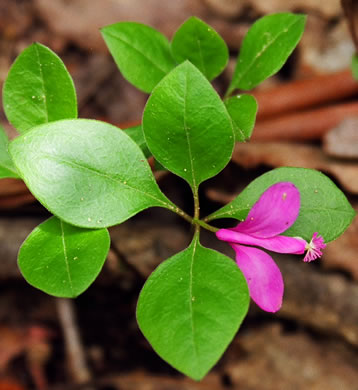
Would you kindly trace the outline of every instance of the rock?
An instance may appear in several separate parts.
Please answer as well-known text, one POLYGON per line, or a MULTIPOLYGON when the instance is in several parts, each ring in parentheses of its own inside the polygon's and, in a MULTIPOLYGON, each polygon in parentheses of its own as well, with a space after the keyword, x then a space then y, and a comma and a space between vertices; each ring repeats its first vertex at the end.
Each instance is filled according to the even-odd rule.
POLYGON ((332 28, 323 20, 316 16, 310 15, 307 22, 307 27, 300 43, 298 73, 298 75, 302 77, 308 69, 314 74, 335 72, 346 68, 350 66, 352 56, 355 51, 349 30, 346 22, 343 18, 332 28))
POLYGON ((352 117, 344 120, 337 126, 327 133, 325 135, 323 138, 323 146, 324 152, 330 156, 348 159, 358 158, 358 117, 352 117))

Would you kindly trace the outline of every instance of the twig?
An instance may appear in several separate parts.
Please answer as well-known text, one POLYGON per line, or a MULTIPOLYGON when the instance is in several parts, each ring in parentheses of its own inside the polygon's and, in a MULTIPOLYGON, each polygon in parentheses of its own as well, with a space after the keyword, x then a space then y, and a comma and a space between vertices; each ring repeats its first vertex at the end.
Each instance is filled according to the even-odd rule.
POLYGON ((77 325, 75 311, 73 303, 70 299, 58 298, 55 300, 59 317, 63 332, 65 343, 68 366, 72 380, 77 384, 82 384, 87 383, 92 379, 91 374, 86 362, 85 354, 79 333, 79 330, 77 325))
POLYGON ((299 141, 320 139, 325 133, 340 123, 344 119, 350 116, 358 116, 358 103, 345 103, 312 110, 288 114, 270 119, 258 121, 256 125, 252 138, 253 141, 299 141))
POLYGON ((259 109, 258 114, 258 118, 266 118, 270 116, 281 115, 284 113, 335 101, 352 96, 358 92, 358 83, 353 79, 351 71, 347 70, 331 74, 320 75, 310 79, 302 80, 298 80, 282 84, 276 87, 252 93, 258 101, 259 109))

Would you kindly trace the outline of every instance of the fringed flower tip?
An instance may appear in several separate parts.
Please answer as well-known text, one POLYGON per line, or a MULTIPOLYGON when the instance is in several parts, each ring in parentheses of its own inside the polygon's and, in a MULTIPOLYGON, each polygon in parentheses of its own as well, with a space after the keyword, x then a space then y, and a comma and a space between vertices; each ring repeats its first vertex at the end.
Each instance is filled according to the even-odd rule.
POLYGON ((322 256, 322 251, 326 246, 326 245, 322 236, 319 236, 317 232, 315 232, 310 242, 310 243, 307 244, 305 250, 306 248, 307 252, 303 260, 305 262, 310 262, 322 256))

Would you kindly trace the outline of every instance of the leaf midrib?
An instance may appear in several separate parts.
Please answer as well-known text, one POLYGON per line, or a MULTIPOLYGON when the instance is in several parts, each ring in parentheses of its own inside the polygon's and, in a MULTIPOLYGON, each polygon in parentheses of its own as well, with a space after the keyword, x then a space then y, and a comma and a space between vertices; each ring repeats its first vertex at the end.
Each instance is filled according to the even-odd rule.
POLYGON ((193 160, 191 146, 190 138, 187 126, 186 113, 186 102, 187 98, 188 80, 188 72, 186 72, 185 79, 183 103, 183 125, 185 132, 187 142, 188 146, 188 151, 192 178, 193 190, 194 194, 196 193, 197 189, 196 179, 195 176, 193 160))
MULTIPOLYGON (((39 70, 43 93, 43 103, 45 111, 46 118, 46 122, 49 122, 48 108, 47 101, 47 89, 46 89, 44 77, 42 68, 42 64, 40 60, 40 55, 39 50, 37 44, 35 44, 35 50, 38 62, 38 66, 39 70)), ((41 99, 41 97, 38 98, 41 99)))
POLYGON ((198 349, 195 340, 195 328, 194 323, 193 296, 193 272, 194 260, 198 243, 198 239, 195 235, 194 240, 192 253, 190 261, 189 280, 189 299, 190 317, 191 321, 192 337, 192 342, 194 354, 195 356, 196 366, 198 366, 198 349))
POLYGON ((73 283, 70 271, 70 268, 68 258, 67 249, 65 240, 65 236, 63 222, 62 220, 58 220, 60 221, 61 235, 62 244, 63 248, 65 265, 69 282, 70 287, 72 296, 76 295, 74 293, 73 283))

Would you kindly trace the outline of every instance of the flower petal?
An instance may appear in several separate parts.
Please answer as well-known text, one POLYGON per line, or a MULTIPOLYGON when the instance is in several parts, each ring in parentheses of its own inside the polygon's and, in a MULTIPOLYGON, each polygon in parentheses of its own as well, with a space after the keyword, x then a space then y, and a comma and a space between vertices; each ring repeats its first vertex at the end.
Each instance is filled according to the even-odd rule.
POLYGON ((266 190, 252 208, 244 222, 237 225, 234 229, 239 232, 248 234, 262 238, 267 238, 275 236, 283 232, 293 225, 299 214, 300 202, 300 194, 298 189, 291 182, 280 182, 273 185, 266 190))
POLYGON ((256 304, 262 309, 268 312, 275 312, 279 310, 282 304, 284 286, 281 273, 277 265, 269 255, 258 249, 235 244, 231 244, 236 253, 236 261, 240 269, 243 273, 248 284, 250 295, 256 304))
POLYGON ((221 229, 216 232, 216 235, 220 240, 232 243, 247 245, 258 246, 274 252, 280 253, 303 254, 306 249, 307 243, 304 239, 296 237, 287 237, 281 235, 269 238, 259 238, 246 234, 238 232, 233 229, 221 229))

